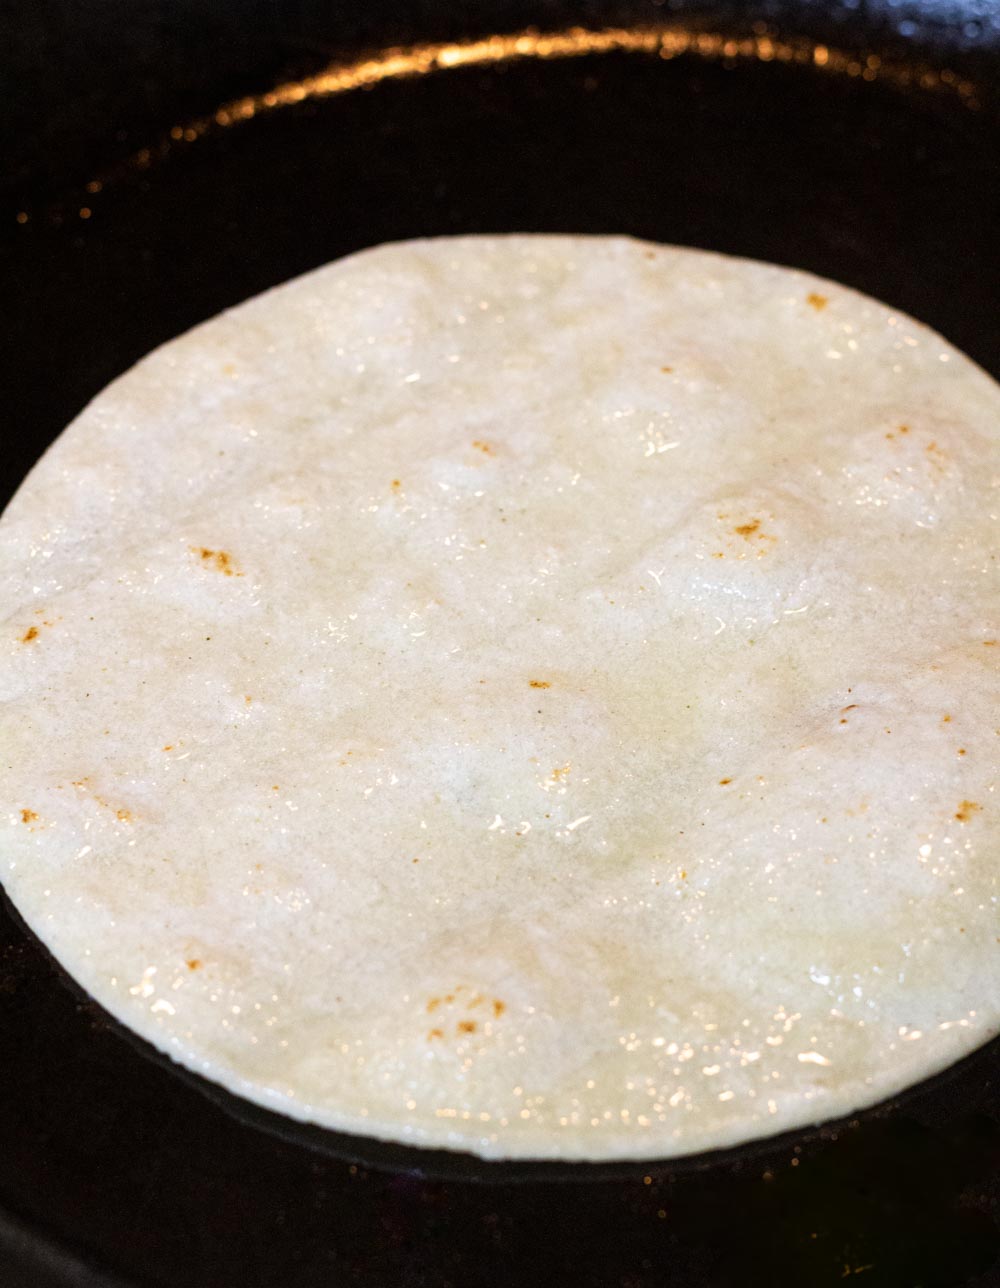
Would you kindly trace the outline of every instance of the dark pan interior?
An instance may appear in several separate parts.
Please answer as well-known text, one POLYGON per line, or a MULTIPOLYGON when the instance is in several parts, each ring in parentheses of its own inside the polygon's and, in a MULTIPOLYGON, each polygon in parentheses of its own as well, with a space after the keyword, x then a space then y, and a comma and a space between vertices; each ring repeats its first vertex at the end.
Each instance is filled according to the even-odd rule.
MULTIPOLYGON (((467 40, 490 29, 456 22, 465 53, 410 59, 415 75, 392 75, 373 40, 364 58, 372 84, 273 108, 263 101, 211 118, 234 92, 266 91, 274 81, 240 82, 220 50, 217 97, 211 99, 212 63, 199 45, 203 81, 175 117, 162 110, 142 137, 93 134, 69 159, 54 148, 21 164, 0 235, 8 324, 0 357, 0 384, 6 395, 0 502, 82 403, 149 349, 224 307, 338 255, 388 239, 442 233, 498 231, 624 232, 796 265, 855 286, 923 319, 1000 377, 997 59, 986 40, 972 40, 972 10, 949 25, 916 13, 891 25, 875 11, 796 8, 768 18, 719 6, 684 15, 663 5, 593 6, 571 15, 594 32, 619 23, 620 40, 579 34, 555 46, 530 38, 498 60, 467 40)), ((592 1168, 503 1166, 391 1147, 288 1124, 172 1069, 75 991, 9 908, 0 913, 0 1283, 294 1288, 298 1285, 712 1285, 829 1284, 864 1273, 866 1285, 989 1284, 1000 1245, 1000 1042, 897 1101, 845 1123, 679 1164, 592 1168)), ((403 33, 386 20, 386 35, 441 41, 452 33, 433 4, 403 33)), ((548 31, 565 31, 567 12, 541 5, 548 31)))

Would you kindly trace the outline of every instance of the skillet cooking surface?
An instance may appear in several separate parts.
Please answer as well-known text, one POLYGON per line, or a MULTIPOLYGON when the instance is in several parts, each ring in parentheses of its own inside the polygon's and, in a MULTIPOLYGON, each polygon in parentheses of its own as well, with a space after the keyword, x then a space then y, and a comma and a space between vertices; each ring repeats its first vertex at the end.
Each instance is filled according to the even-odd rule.
MULTIPOLYGON (((786 31, 701 25, 699 41, 679 25, 503 43, 426 47, 407 58, 344 59, 347 72, 225 108, 220 119, 182 120, 131 161, 69 176, 54 200, 24 191, 0 229, 10 330, 0 373, 8 403, 0 500, 6 500, 41 450, 95 392, 151 348, 221 309, 327 260, 381 241, 427 234, 498 231, 622 232, 790 264, 835 278, 916 315, 1000 377, 1000 312, 997 308, 998 116, 980 57, 970 75, 930 49, 923 69, 853 23, 839 45, 806 40, 804 27, 786 31)), ((867 1286, 987 1283, 1000 1245, 1000 1041, 896 1102, 830 1128, 666 1166, 569 1167, 496 1165, 384 1146, 287 1123, 172 1069, 74 990, 7 906, 0 910, 0 1282, 5 1284, 225 1286, 388 1285, 832 1284, 861 1273, 867 1286)))

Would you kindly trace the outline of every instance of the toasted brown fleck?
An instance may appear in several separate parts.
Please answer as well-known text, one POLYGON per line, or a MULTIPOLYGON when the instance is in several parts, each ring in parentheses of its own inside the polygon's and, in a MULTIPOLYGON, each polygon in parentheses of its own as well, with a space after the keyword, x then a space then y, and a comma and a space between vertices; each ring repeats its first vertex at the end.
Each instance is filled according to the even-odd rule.
POLYGON ((440 1004, 441 1000, 439 997, 433 997, 428 1001, 426 1009, 428 1013, 432 1013, 437 1009, 440 1004))
POLYGON ((995 639, 983 640, 984 646, 997 646, 997 640, 995 639))
POLYGON ((252 700, 252 695, 247 694, 245 697, 245 703, 248 705, 252 704, 253 698, 252 700))
POLYGON ((38 816, 37 813, 29 809, 21 809, 21 815, 22 823, 27 824, 31 823, 33 821, 37 820, 38 816))
POLYGON ((966 748, 959 748, 956 753, 960 756, 966 756, 966 748))
POLYGON ((434 1028, 429 1031, 428 1036, 428 1040, 443 1038, 443 1031, 439 1028, 434 1028))
POLYGON ((660 368, 662 373, 669 374, 673 372, 674 368, 671 366, 664 366, 660 368))
POLYGON ((199 959, 187 959, 186 964, 189 970, 195 971, 201 968, 203 962, 199 959))
POLYGON ((734 528, 735 533, 748 539, 760 530, 760 519, 754 519, 747 523, 739 525, 734 528))
POLYGON ((981 811, 982 806, 974 801, 967 800, 963 800, 960 805, 954 816, 955 819, 963 823, 969 821, 973 814, 981 811))
POLYGON ((163 747, 163 751, 167 752, 173 749, 173 744, 168 744, 163 747))
POLYGON ((490 443, 480 440, 473 440, 472 445, 474 448, 487 455, 491 455, 495 454, 492 446, 490 443))
POLYGON ((33 625, 27 629, 27 630, 22 637, 22 642, 28 643, 36 639, 39 634, 37 627, 33 625))
POLYGON ((399 492, 401 488, 401 481, 398 479, 393 479, 391 482, 391 487, 394 492, 399 492))
POLYGON ((950 714, 945 714, 942 718, 942 723, 950 723, 952 718, 950 714))
POLYGON ((474 1033, 477 1029, 477 1025, 475 1021, 467 1020, 459 1021, 456 1027, 458 1033, 474 1033))
POLYGON ((806 298, 807 303, 812 307, 818 311, 822 311, 828 305, 828 297, 815 292, 810 292, 806 298))
POLYGON ((220 572, 227 576, 244 576, 234 568, 232 561, 232 557, 227 551, 215 550, 205 547, 191 547, 191 551, 199 555, 203 564, 213 566, 220 572))
POLYGON ((119 821, 127 822, 131 822, 133 818, 132 812, 130 810, 123 808, 116 809, 116 816, 119 821))
POLYGON ((908 425, 903 424, 898 427, 898 432, 903 435, 907 435, 910 431, 908 425))
POLYGON ((506 1006, 504 1002, 498 999, 493 999, 493 1012, 495 1017, 498 1018, 503 1014, 506 1009, 506 1006))
POLYGON ((530 680, 530 687, 538 689, 547 689, 551 686, 551 682, 536 680, 530 680))
POLYGON ((731 777, 727 777, 719 780, 719 785, 729 785, 733 781, 731 777))

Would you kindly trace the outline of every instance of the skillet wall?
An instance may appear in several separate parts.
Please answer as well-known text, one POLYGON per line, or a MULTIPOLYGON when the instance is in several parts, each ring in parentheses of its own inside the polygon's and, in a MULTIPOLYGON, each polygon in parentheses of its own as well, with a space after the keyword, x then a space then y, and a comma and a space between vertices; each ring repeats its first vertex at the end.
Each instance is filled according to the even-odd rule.
POLYGON ((1000 47, 1000 0, 35 0, 29 5, 9 0, 0 7, 5 91, 0 112, 0 197, 47 190, 56 196, 68 177, 146 144, 166 124, 212 111, 219 102, 315 71, 346 51, 426 40, 445 40, 533 26, 556 30, 572 25, 633 25, 674 20, 698 27, 748 31, 761 20, 780 30, 796 29, 830 45, 864 43, 887 55, 909 56, 914 48, 946 57, 954 68, 982 79, 997 79, 990 55, 1000 47))

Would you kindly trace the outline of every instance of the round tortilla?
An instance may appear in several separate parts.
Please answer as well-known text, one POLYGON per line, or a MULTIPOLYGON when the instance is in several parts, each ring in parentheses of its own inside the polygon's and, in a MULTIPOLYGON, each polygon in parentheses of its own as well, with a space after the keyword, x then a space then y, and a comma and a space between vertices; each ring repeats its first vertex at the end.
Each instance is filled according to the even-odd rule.
POLYGON ((0 524, 2 763, 0 878, 26 920, 74 978, 123 1023, 189 1068, 273 1110, 351 1132, 499 1157, 660 1158, 727 1145, 851 1112, 941 1069, 1000 1029, 997 904, 997 483, 1000 476, 1000 388, 921 324, 838 285, 774 266, 617 238, 519 236, 416 241, 363 252, 265 294, 163 346, 99 395, 33 470, 0 524))

